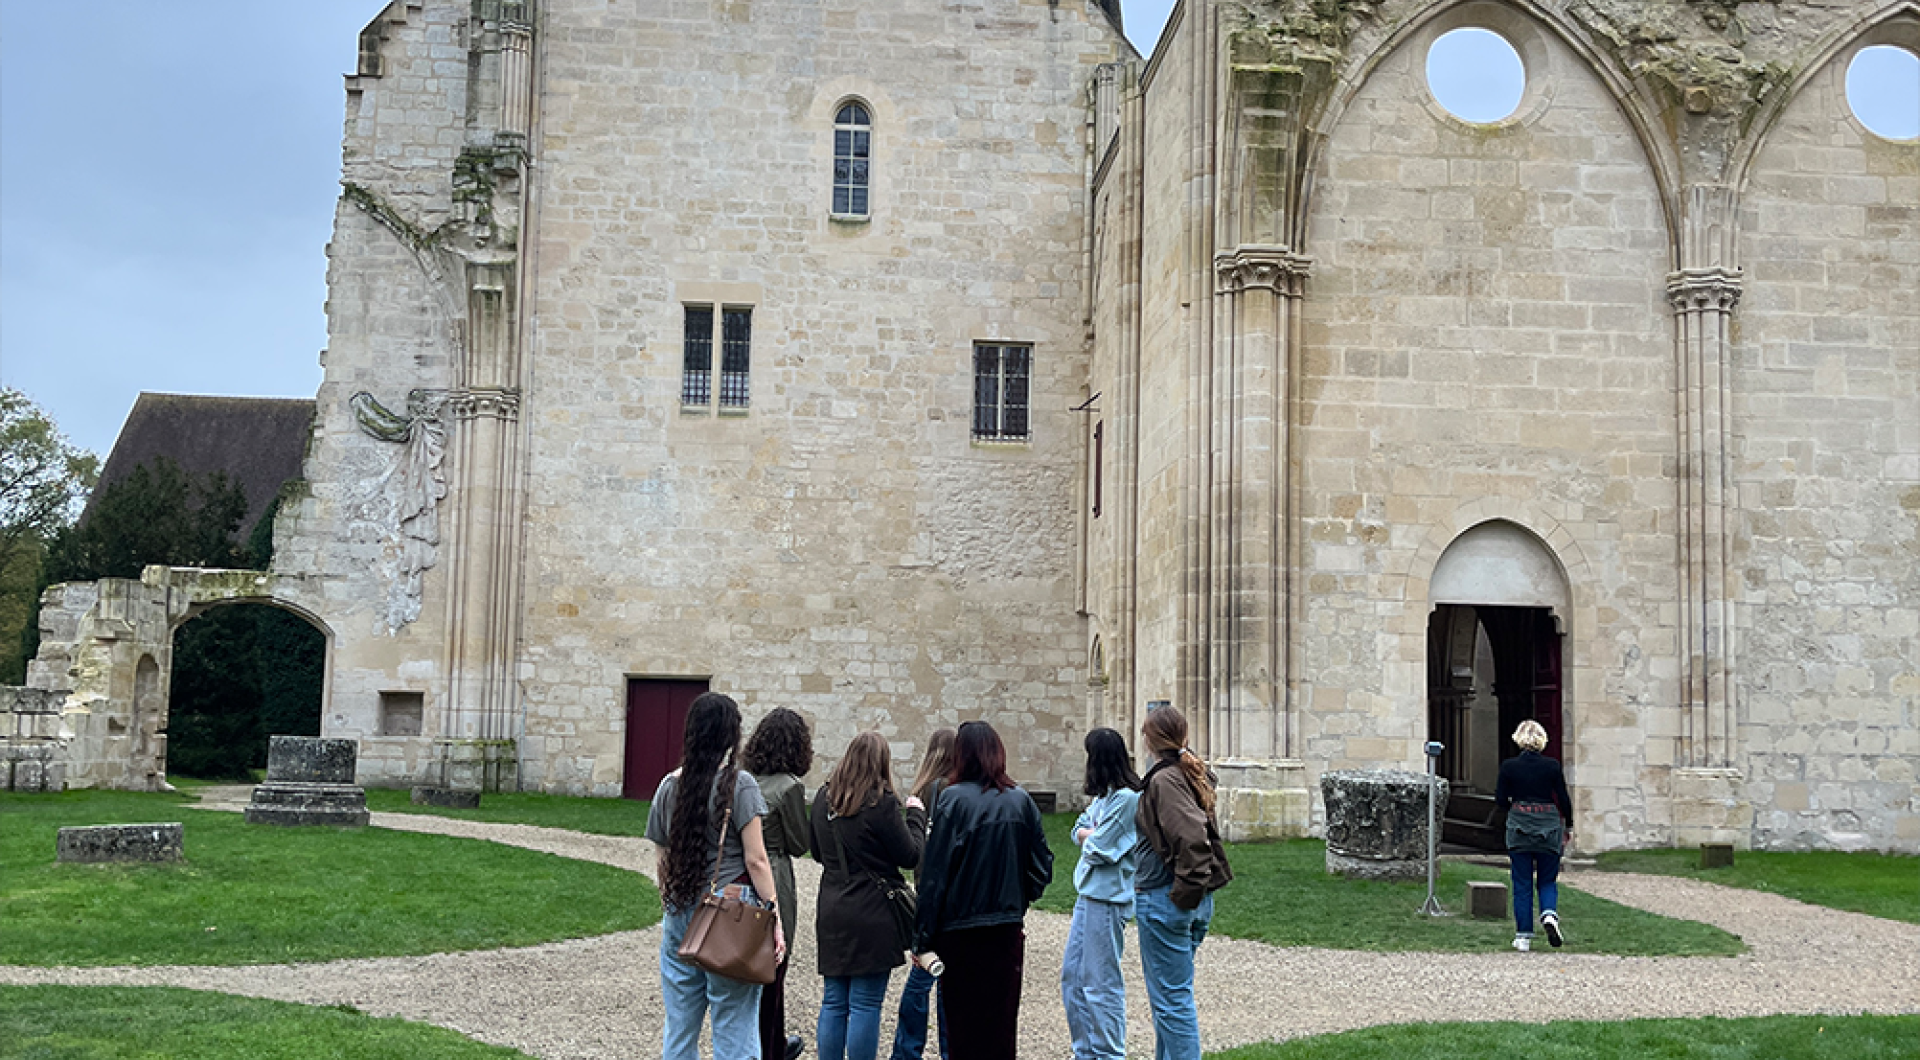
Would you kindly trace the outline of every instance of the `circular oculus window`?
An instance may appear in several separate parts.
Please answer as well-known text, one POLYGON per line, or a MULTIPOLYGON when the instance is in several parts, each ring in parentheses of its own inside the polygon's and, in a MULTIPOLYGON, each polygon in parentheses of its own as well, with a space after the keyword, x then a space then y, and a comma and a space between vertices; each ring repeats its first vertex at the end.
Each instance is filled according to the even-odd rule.
POLYGON ((1486 125, 1511 117, 1519 109, 1526 87, 1526 69, 1518 52, 1506 38, 1486 28, 1466 27, 1445 32, 1428 49, 1426 68, 1428 87, 1434 98, 1449 114, 1466 122, 1486 125))
POLYGON ((1920 139, 1920 56, 1905 48, 1893 45, 1875 45, 1861 49, 1850 62, 1846 75, 1845 92, 1848 105, 1857 120, 1873 134, 1888 140, 1905 141, 1920 139))

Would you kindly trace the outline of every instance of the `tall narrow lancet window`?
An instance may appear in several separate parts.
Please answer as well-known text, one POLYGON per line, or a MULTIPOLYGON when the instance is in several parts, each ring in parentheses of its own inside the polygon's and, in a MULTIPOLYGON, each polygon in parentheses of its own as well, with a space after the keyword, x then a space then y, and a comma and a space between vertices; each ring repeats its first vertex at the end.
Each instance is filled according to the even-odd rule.
POLYGON ((841 106, 836 114, 834 136, 834 177, 832 214, 837 217, 864 219, 870 215, 870 169, 872 126, 870 113, 864 104, 849 101, 841 106))
POLYGON ((746 409, 749 404, 749 379, 751 324, 751 307, 725 307, 722 312, 722 355, 719 400, 721 409, 746 409))
POLYGON ((685 307, 683 341, 683 374, 681 399, 683 406, 705 406, 709 403, 711 391, 712 351, 712 307, 707 305, 690 305, 685 307))

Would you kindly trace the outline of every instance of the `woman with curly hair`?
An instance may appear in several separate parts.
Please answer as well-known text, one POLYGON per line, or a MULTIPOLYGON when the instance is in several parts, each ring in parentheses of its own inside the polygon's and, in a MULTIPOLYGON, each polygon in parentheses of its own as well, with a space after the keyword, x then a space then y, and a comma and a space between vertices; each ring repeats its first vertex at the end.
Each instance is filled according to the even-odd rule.
MULTIPOLYGON (((768 809, 761 828, 774 877, 780 921, 796 939, 796 891, 792 859, 807 854, 809 824, 803 777, 810 769, 814 755, 808 726, 798 713, 786 708, 775 708, 762 719, 747 742, 744 763, 758 783, 768 809)), ((805 1046, 802 1037, 785 1033, 784 986, 792 955, 791 945, 785 958, 777 964, 775 981, 763 989, 758 1013, 762 1060, 794 1060, 805 1046)))
MULTIPOLYGON (((767 809, 755 778, 734 766, 740 743, 741 721, 738 705, 728 696, 705 692, 690 705, 684 733, 682 764, 661 782, 652 801, 645 836, 656 845, 657 875, 665 910, 659 959, 665 1014, 663 1060, 698 1060, 703 1016, 711 1014, 713 1055, 731 1060, 759 1060, 758 1007, 762 987, 711 974, 677 955, 693 914, 713 882, 724 892, 763 905, 777 892, 763 837, 762 819, 767 809)), ((784 958, 785 938, 776 910, 776 961, 784 958)))

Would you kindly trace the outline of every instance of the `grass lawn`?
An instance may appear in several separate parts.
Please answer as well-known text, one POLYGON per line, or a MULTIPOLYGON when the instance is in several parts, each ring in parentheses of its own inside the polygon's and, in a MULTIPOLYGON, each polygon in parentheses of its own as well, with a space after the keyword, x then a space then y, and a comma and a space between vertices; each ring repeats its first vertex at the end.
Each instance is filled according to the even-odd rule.
POLYGON ((1891 1060, 1920 1056, 1920 1016, 1775 1016, 1737 1019, 1669 1019, 1604 1022, 1404 1024, 1256 1045, 1210 1054, 1210 1060, 1459 1060, 1531 1060, 1543 1056, 1562 1060, 1764 1060, 1891 1060))
POLYGON ((345 1006, 323 1008, 180 989, 37 986, 0 988, 0 1060, 309 1060, 526 1060, 526 1055, 516 1050, 482 1044, 440 1027, 394 1019, 376 1019, 345 1006))
POLYGON ((1604 870, 1676 875, 1724 885, 1764 891, 1823 906, 1920 924, 1920 857, 1871 853, 1738 851, 1733 867, 1702 870, 1698 850, 1613 851, 1600 856, 1597 863, 1604 870))
POLYGON ((478 821, 535 825, 609 836, 643 836, 650 802, 610 798, 588 798, 529 793, 483 793, 480 808, 469 810, 413 805, 408 789, 368 789, 366 798, 370 811, 417 813, 478 821))
MULTIPOLYGON (((1254 939, 1276 945, 1379 951, 1497 952, 1511 943, 1512 920, 1475 920, 1464 915, 1466 881, 1507 879, 1500 869, 1443 862, 1436 891, 1446 909, 1459 915, 1435 919, 1417 914, 1425 896, 1425 884, 1349 881, 1326 874, 1323 841, 1302 839, 1275 843, 1229 845, 1228 854, 1236 879, 1217 895, 1213 931, 1232 937, 1254 939)), ((1639 956, 1730 955, 1745 949, 1738 937, 1706 924, 1662 917, 1576 891, 1562 883, 1560 905, 1568 936, 1566 952, 1639 956)), ((1041 908, 1070 913, 1074 899, 1071 878, 1078 855, 1069 835, 1075 814, 1053 814, 1045 821, 1055 856, 1054 880, 1039 904, 1041 908)))
POLYGON ((377 829, 293 828, 248 824, 236 813, 195 810, 186 795, 75 791, 48 795, 0 794, 0 963, 37 965, 236 964, 418 954, 524 945, 646 927, 660 918, 657 890, 641 876, 609 867, 486 842, 377 829), (54 862, 56 831, 63 825, 185 821, 185 862, 169 865, 73 865, 54 862))

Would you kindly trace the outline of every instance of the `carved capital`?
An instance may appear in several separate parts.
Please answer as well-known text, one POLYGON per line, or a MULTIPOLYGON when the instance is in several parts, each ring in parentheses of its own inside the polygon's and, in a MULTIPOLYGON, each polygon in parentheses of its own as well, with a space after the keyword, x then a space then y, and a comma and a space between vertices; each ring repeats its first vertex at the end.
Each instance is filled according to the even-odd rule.
POLYGON ((1245 246, 1216 257, 1216 293, 1229 294, 1255 288, 1266 288, 1284 296, 1298 298, 1304 293, 1304 282, 1311 268, 1311 259, 1278 247, 1245 246))
POLYGON ((1677 312, 1731 311, 1739 300, 1742 289, 1741 271, 1717 267, 1687 269, 1668 274, 1667 290, 1669 302, 1677 312))
POLYGON ((449 395, 448 406, 456 419, 465 420, 486 417, 511 422, 518 420, 522 395, 517 388, 479 387, 456 390, 449 395))

